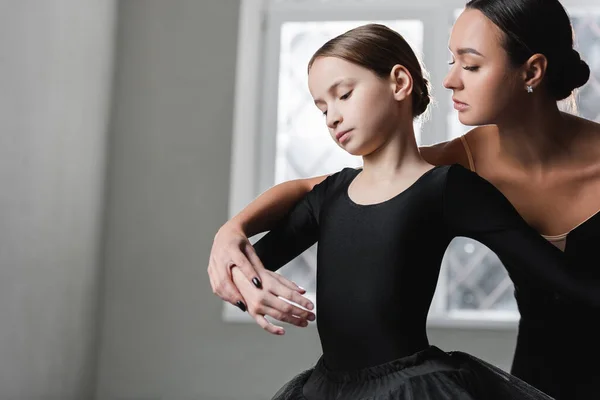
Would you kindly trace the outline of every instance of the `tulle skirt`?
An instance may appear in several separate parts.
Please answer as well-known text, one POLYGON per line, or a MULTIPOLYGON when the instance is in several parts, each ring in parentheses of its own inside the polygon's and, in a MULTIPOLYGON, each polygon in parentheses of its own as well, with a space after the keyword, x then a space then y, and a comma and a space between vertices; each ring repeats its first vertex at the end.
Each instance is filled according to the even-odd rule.
POLYGON ((461 352, 445 352, 434 346, 409 356, 380 365, 356 371, 333 371, 328 369, 321 358, 314 367, 299 374, 281 388, 271 400, 418 400, 505 400, 512 399, 535 400, 551 400, 552 398, 504 371, 468 354, 461 352))

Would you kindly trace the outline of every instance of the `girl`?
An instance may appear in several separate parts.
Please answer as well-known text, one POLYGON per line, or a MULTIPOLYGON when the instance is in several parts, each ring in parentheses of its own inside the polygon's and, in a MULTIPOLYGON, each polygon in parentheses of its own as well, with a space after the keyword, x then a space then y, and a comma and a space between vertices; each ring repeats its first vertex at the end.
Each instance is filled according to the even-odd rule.
MULTIPOLYGON (((588 261, 597 257, 596 247, 600 239, 600 124, 559 112, 556 102, 569 96, 573 89, 583 85, 589 79, 590 69, 574 50, 571 25, 564 9, 557 0, 475 0, 470 2, 453 27, 450 40, 453 62, 444 84, 452 90, 460 121, 468 125, 482 125, 456 140, 420 149, 425 160, 436 165, 459 163, 477 173, 500 189, 529 224, 564 251, 571 267, 568 274, 589 279, 600 278, 600 269, 591 267, 588 261)), ((600 374, 599 363, 582 367, 586 359, 600 358, 600 329, 594 320, 599 311, 587 305, 574 302, 529 281, 515 281, 517 301, 521 315, 512 373, 558 399, 590 399, 596 395, 596 381, 600 374)), ((314 317, 310 312, 292 306, 276 297, 283 297, 310 309, 310 302, 301 296, 302 291, 289 282, 262 269, 246 237, 270 228, 324 176, 289 182, 273 187, 221 228, 215 239, 209 269, 214 290, 224 299, 234 303, 246 298, 258 323, 272 333, 282 332, 281 328, 269 324, 264 318, 264 314, 301 326, 314 317), (238 283, 244 298, 231 283, 229 270, 234 263, 250 278, 260 276, 264 290, 248 290, 244 283, 238 283)), ((505 265, 510 261, 500 257, 505 265)))
POLYGON ((413 130, 413 119, 425 111, 429 102, 428 86, 415 55, 401 36, 382 25, 367 25, 349 31, 329 41, 315 53, 309 64, 309 88, 316 105, 323 113, 332 138, 346 151, 363 159, 362 169, 345 169, 328 177, 309 192, 279 225, 256 243, 256 252, 266 268, 275 271, 318 241, 317 270, 318 328, 323 355, 314 368, 299 375, 281 389, 275 399, 292 399, 548 399, 543 393, 465 353, 446 353, 428 343, 425 326, 443 255, 450 241, 457 236, 467 236, 482 242, 507 260, 509 272, 516 281, 527 280, 559 290, 566 295, 600 304, 599 286, 567 277, 563 253, 542 238, 523 220, 504 196, 488 182, 459 165, 433 167, 422 158, 417 148, 413 130))

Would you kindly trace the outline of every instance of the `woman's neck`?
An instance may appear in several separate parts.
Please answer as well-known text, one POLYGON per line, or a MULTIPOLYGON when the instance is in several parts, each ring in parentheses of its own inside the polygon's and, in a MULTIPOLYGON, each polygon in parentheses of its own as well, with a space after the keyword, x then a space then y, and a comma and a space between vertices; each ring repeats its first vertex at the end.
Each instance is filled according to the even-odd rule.
POLYGON ((555 101, 541 101, 531 102, 528 108, 512 115, 497 124, 499 133, 500 147, 500 155, 507 161, 516 165, 521 169, 544 171, 560 165, 565 161, 570 160, 572 156, 571 146, 575 132, 570 131, 571 124, 567 121, 566 116, 560 112, 555 101))

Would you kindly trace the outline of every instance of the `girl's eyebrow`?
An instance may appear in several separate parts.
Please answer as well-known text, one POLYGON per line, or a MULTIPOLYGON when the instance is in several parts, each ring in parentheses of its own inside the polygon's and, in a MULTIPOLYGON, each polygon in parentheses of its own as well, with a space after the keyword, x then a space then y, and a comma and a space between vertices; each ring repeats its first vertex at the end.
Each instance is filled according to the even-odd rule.
MULTIPOLYGON (((330 92, 334 92, 337 88, 343 84, 349 84, 353 83, 353 80, 346 78, 341 78, 337 80, 329 87, 330 88, 326 91, 330 92)), ((315 99, 314 102, 315 104, 324 103, 324 101, 320 99, 315 99)))

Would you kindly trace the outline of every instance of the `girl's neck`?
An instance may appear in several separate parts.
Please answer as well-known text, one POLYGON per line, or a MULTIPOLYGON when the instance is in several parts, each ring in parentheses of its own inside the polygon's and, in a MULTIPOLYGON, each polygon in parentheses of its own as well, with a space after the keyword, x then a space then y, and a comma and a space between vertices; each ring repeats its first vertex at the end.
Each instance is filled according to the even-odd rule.
POLYGON ((392 180, 405 173, 411 173, 417 170, 422 170, 431 167, 421 156, 416 141, 414 133, 414 129, 411 121, 409 125, 401 126, 397 128, 389 134, 389 139, 375 151, 363 157, 363 176, 369 180, 380 181, 392 180))

